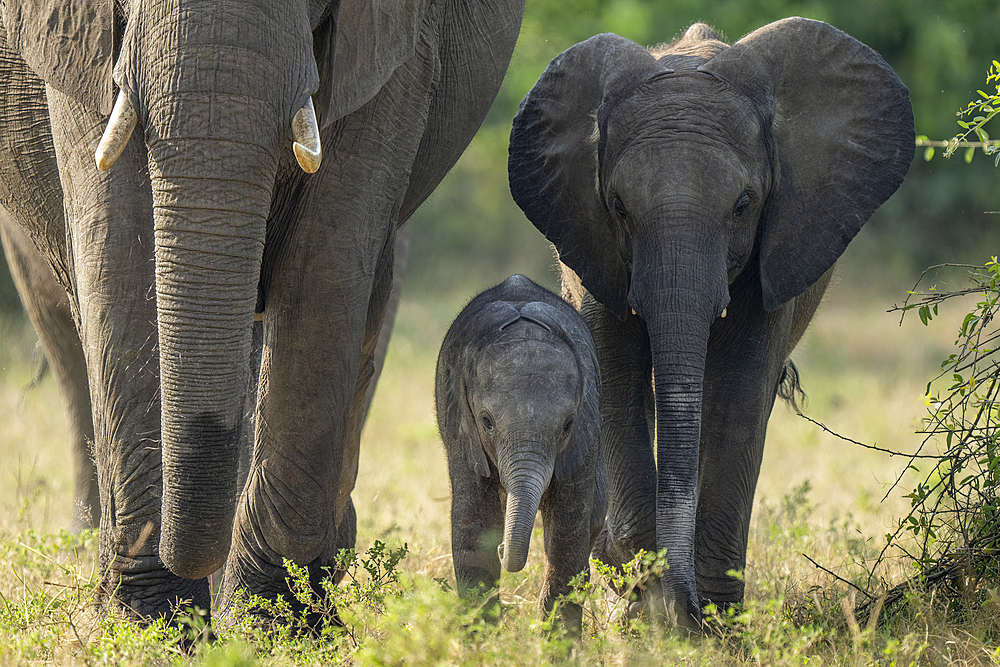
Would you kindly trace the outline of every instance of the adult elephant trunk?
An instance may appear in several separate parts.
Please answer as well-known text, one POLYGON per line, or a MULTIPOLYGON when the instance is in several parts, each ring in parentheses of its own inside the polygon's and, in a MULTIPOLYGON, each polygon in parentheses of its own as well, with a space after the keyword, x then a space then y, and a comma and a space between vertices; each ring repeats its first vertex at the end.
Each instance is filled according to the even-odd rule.
POLYGON ((509 572, 519 572, 526 564, 532 531, 540 500, 552 477, 555 461, 555 447, 547 447, 540 438, 515 434, 511 443, 500 447, 498 453, 498 466, 500 473, 500 481, 507 493, 504 526, 504 537, 498 552, 503 569, 509 572))
MULTIPOLYGON (((250 356, 251 336, 265 235, 279 155, 285 149, 294 114, 304 106, 318 83, 310 24, 303 4, 278 0, 167 0, 133 5, 115 73, 126 102, 133 105, 148 148, 155 236, 156 290, 160 362, 162 478, 160 558, 176 575, 191 579, 205 577, 223 564, 230 547, 237 492, 238 452, 250 356)), ((110 124, 96 158, 103 169, 113 164, 116 122, 110 124)), ((306 141, 307 162, 312 153, 311 171, 318 169, 318 142, 306 141)))
POLYGON ((710 327, 715 318, 722 314, 728 302, 728 288, 724 263, 711 261, 720 253, 695 252, 681 243, 673 243, 669 249, 650 243, 637 245, 635 268, 629 300, 633 308, 646 321, 652 357, 656 412, 656 450, 657 454, 656 517, 657 548, 667 550, 668 569, 662 579, 665 608, 673 612, 679 625, 695 628, 700 624, 700 606, 695 580, 694 554, 704 374, 710 327))
POLYGON ((251 348, 251 336, 267 214, 274 177, 274 158, 265 147, 241 140, 213 150, 224 152, 206 158, 198 139, 173 137, 150 146, 154 210, 156 280, 162 403, 162 464, 163 476, 161 558, 174 573, 187 578, 205 577, 223 564, 229 549, 237 492, 238 453, 251 348))

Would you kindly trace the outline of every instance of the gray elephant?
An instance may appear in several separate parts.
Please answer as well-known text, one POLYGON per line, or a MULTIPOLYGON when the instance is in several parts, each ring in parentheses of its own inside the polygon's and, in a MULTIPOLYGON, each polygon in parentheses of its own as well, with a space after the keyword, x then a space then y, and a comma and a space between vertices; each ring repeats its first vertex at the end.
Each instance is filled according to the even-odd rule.
POLYGON ((594 335, 604 379, 601 407, 610 492, 607 524, 594 555, 615 566, 629 560, 639 549, 667 551, 669 567, 663 578, 663 603, 677 624, 697 627, 703 604, 729 605, 743 601, 744 583, 728 572, 744 571, 750 516, 768 420, 788 357, 819 304, 835 262, 867 219, 900 185, 914 154, 913 118, 907 89, 877 53, 839 30, 819 21, 792 18, 771 23, 728 47, 706 24, 695 24, 677 41, 650 51, 614 34, 600 34, 557 55, 522 102, 510 135, 509 176, 513 199, 560 253, 565 293, 580 307, 594 335))
POLYGON ((38 335, 44 355, 56 381, 64 407, 73 464, 74 492, 71 531, 75 532, 98 525, 100 506, 96 467, 93 458, 92 446, 94 435, 85 358, 72 316, 66 292, 56 280, 47 262, 39 254, 22 229, 10 219, 6 212, 0 209, 0 238, 9 269, 24 308, 38 335))
POLYGON ((207 575, 226 562, 223 605, 238 588, 271 598, 287 592, 282 558, 302 564, 316 580, 355 539, 354 487, 361 429, 390 291, 396 231, 453 165, 480 125, 502 81, 519 29, 523 2, 241 0, 234 2, 7 0, 0 35, 0 198, 66 288, 87 364, 101 502, 101 598, 140 617, 167 615, 179 600, 210 607, 207 575), (254 311, 261 314, 263 342, 252 460, 246 485, 237 485, 244 403, 251 372, 254 311))
MULTIPOLYGON (((24 231, 0 208, 0 240, 13 281, 27 315, 38 336, 45 359, 55 378, 63 404, 73 465, 74 490, 71 532, 97 527, 100 514, 100 498, 93 452, 94 433, 85 357, 71 312, 67 293, 55 278, 45 258, 41 256, 24 231)), ((400 279, 404 272, 413 228, 405 226, 398 230, 394 255, 393 286, 375 354, 375 372, 367 393, 365 414, 372 401, 377 380, 384 362, 394 319, 400 300, 400 279)), ((238 484, 245 484, 252 445, 249 440, 253 433, 252 419, 256 406, 256 390, 262 350, 262 326, 255 321, 240 456, 238 484)))
MULTIPOLYGON (((542 616, 551 611, 558 597, 570 591, 569 581, 581 572, 589 573, 589 552, 604 522, 606 507, 606 476, 600 444, 599 373, 593 340, 580 314, 562 299, 518 274, 475 297, 459 314, 445 336, 437 362, 435 390, 437 420, 447 456, 451 489, 452 552, 459 593, 464 596, 472 589, 489 590, 499 582, 501 568, 514 573, 524 568, 536 513, 542 512, 547 566, 538 604, 542 616)), ((564 604, 560 615, 571 631, 579 633, 582 617, 579 605, 564 604)))

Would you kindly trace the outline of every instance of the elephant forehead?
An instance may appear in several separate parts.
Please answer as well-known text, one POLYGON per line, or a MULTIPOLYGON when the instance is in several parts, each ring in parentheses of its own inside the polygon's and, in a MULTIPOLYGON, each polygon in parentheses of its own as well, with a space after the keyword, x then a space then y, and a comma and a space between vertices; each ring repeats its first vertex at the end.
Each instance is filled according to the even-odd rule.
POLYGON ((518 400, 532 396, 552 396, 558 394, 576 395, 580 379, 579 369, 573 352, 561 341, 550 336, 546 338, 515 338, 495 342, 484 349, 476 373, 483 394, 500 398, 516 396, 518 400))
POLYGON ((607 157, 613 159, 634 144, 650 142, 670 142, 715 143, 736 148, 753 146, 760 141, 762 132, 761 112, 750 98, 717 78, 702 74, 677 76, 661 76, 644 84, 632 95, 617 104, 613 113, 608 114, 601 130, 602 140, 608 153, 607 157))

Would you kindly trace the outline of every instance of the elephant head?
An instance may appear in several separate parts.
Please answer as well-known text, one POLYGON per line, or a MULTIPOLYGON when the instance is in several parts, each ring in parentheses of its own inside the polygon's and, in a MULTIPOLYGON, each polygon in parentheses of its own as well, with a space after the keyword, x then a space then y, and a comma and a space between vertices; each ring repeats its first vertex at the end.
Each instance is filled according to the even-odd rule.
POLYGON ((693 568, 704 372, 710 327, 727 312, 733 282, 749 275, 763 312, 781 309, 827 272, 875 209, 896 190, 908 169, 914 150, 912 113, 906 88, 880 56, 868 47, 826 23, 792 17, 761 28, 729 47, 705 26, 697 23, 675 44, 652 52, 614 34, 600 34, 557 55, 521 104, 510 138, 509 175, 513 198, 596 299, 624 320, 633 315, 644 321, 652 355, 656 420, 656 547, 667 549, 669 568, 663 584, 667 605, 681 620, 701 618, 693 568))
POLYGON ((464 459, 472 473, 488 478, 494 468, 498 472, 500 487, 506 493, 503 540, 499 552, 502 567, 512 573, 525 567, 531 534, 540 501, 552 479, 563 481, 580 466, 599 433, 599 375, 592 340, 586 326, 568 305, 522 276, 515 276, 479 296, 459 315, 446 337, 438 363, 437 395, 440 426, 446 445, 464 449, 464 459))

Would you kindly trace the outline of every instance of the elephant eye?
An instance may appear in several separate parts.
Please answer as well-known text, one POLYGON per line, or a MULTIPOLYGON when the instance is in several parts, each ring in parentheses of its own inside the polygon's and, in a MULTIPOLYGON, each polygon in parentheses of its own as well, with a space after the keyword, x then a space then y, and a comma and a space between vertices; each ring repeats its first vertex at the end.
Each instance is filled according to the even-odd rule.
POLYGON ((574 423, 574 419, 571 415, 567 420, 563 428, 564 434, 569 434, 572 429, 574 423))
POLYGON ((487 435, 492 436, 495 430, 495 425, 492 416, 488 412, 484 411, 480 415, 480 422, 483 430, 487 435))
POLYGON ((613 207, 615 212, 622 221, 626 220, 628 216, 627 211, 624 206, 619 196, 617 194, 613 196, 613 207))
POLYGON ((737 221, 741 220, 751 206, 753 199, 752 194, 748 191, 744 191, 739 197, 736 202, 733 209, 733 218, 737 221))

